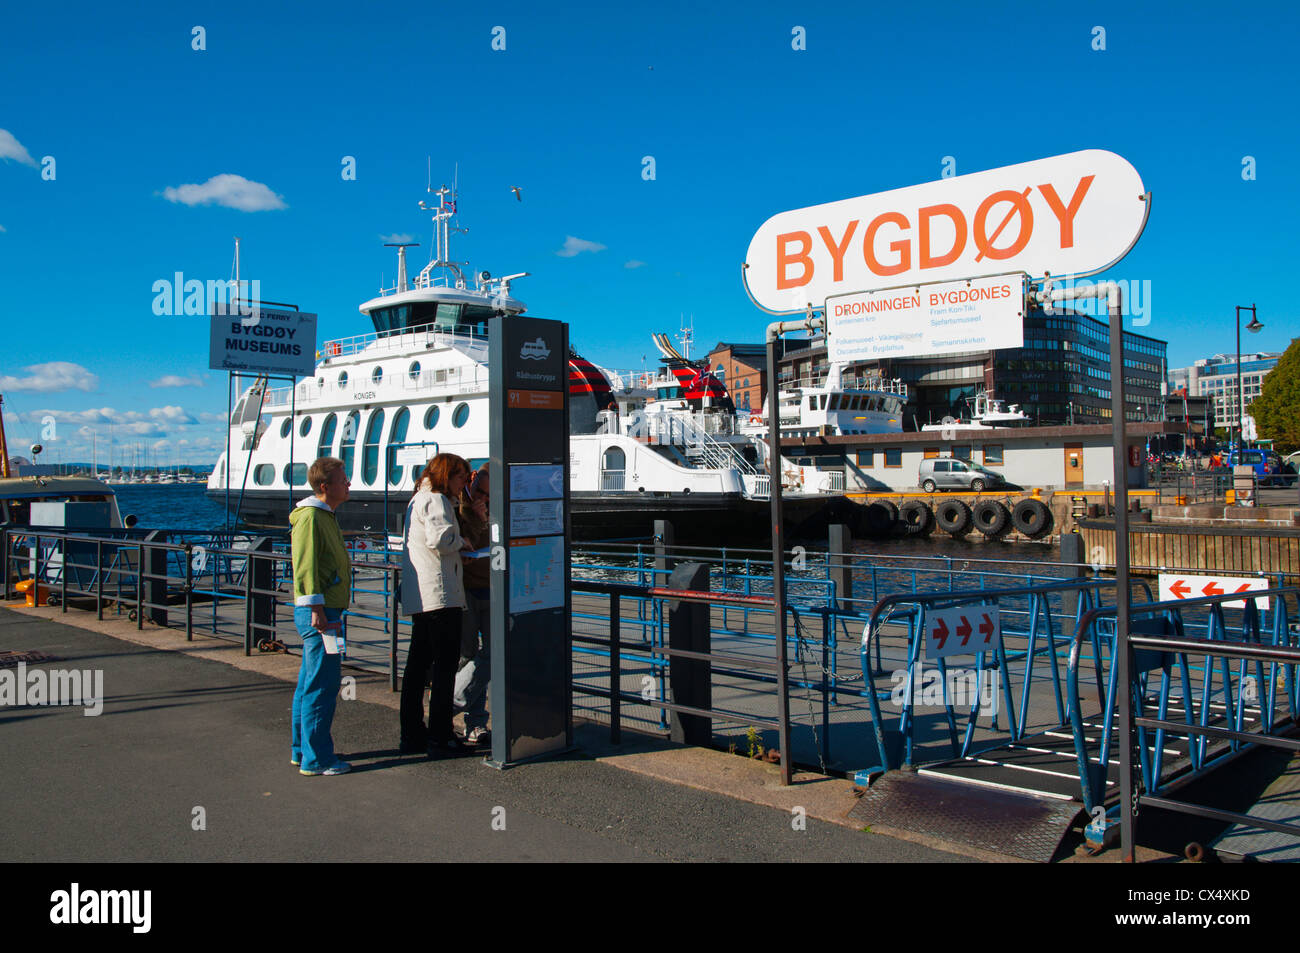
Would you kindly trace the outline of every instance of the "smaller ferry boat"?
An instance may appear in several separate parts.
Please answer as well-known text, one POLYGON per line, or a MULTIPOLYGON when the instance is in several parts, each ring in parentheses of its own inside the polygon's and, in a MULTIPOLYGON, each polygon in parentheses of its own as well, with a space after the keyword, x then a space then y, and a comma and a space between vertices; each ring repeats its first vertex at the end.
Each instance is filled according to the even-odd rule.
POLYGON ((1012 404, 1004 409, 1004 401, 993 398, 988 391, 980 391, 975 397, 966 399, 972 411, 970 420, 955 420, 948 418, 943 422, 924 425, 921 429, 925 431, 979 431, 1000 428, 1022 426, 1032 424, 1033 420, 1021 410, 1019 404, 1012 404))
MULTIPOLYGON (((907 385, 900 380, 876 376, 844 377, 842 365, 832 365, 824 376, 783 383, 778 393, 781 438, 880 434, 902 432, 902 412, 908 396, 907 385)), ((767 434, 766 414, 760 411, 751 414, 744 427, 745 432, 767 434)))

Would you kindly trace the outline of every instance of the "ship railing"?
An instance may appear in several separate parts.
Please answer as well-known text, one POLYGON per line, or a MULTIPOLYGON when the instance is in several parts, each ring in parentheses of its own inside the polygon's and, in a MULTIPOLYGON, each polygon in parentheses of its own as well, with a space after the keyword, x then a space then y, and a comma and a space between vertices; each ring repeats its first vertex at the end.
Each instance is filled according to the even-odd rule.
MULTIPOLYGON (((644 433, 654 442, 685 446, 687 457, 708 469, 736 469, 743 475, 758 473, 757 468, 740 454, 729 444, 717 440, 696 422, 694 414, 679 413, 675 414, 635 414, 629 427, 629 435, 637 435, 638 428, 644 428, 644 433)), ((711 417, 723 418, 727 415, 705 415, 711 417)))
POLYGON ((408 329, 400 329, 383 332, 373 332, 326 341, 317 352, 317 360, 324 361, 330 358, 359 354, 364 351, 384 351, 405 350, 435 344, 451 345, 464 342, 482 343, 487 341, 487 334, 480 330, 480 325, 431 325, 408 329))
MULTIPOLYGON (((841 376, 838 391, 867 391, 907 397, 908 391, 907 384, 900 379, 889 379, 872 376, 841 376)), ((827 385, 828 374, 796 379, 783 379, 778 382, 781 389, 824 389, 827 385)))
POLYGON ((655 389, 666 386, 674 386, 679 383, 676 378, 642 370, 623 370, 602 368, 612 388, 615 392, 637 389, 655 389))
MULTIPOLYGON (((351 395, 359 389, 373 393, 380 400, 386 393, 395 397, 412 393, 437 394, 442 392, 465 393, 483 393, 487 391, 489 374, 486 367, 479 363, 470 367, 426 368, 412 376, 408 370, 384 376, 379 382, 366 378, 356 381, 349 380, 341 388, 335 380, 321 384, 315 380, 303 382, 297 385, 297 400, 303 402, 325 398, 336 393, 341 400, 351 401, 351 395)), ((287 387, 267 391, 264 401, 263 410, 290 406, 292 390, 287 387)))

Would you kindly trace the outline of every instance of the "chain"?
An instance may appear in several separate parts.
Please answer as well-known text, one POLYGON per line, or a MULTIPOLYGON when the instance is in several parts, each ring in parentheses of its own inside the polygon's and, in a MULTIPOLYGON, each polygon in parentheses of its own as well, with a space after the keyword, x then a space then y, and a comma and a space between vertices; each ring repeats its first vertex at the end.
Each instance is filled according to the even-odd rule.
MULTIPOLYGON (((795 624, 796 644, 796 657, 799 662, 805 684, 805 696, 808 704, 809 722, 812 732, 822 774, 826 774, 827 770, 822 747, 818 734, 816 717, 812 697, 812 684, 808 674, 807 663, 807 642, 804 636, 802 622, 796 609, 790 609, 795 624)), ((816 663, 824 673, 828 671, 820 663, 816 663)))

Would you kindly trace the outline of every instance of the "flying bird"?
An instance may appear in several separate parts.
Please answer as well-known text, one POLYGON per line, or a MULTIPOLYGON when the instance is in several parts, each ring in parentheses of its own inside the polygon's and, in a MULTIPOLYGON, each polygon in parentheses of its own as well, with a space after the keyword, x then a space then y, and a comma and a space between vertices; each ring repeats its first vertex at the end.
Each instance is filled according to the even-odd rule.
POLYGON ((511 187, 511 191, 513 192, 515 196, 518 201, 522 201, 521 193, 521 189, 518 187, 511 187))

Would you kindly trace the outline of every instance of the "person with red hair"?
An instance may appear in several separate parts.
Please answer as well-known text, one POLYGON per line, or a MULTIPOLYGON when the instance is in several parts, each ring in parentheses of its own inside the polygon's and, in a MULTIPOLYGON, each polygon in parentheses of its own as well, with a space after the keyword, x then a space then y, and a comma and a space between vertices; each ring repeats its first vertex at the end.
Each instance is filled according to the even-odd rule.
POLYGON ((453 691, 460 651, 462 615, 466 603, 460 552, 471 547, 463 540, 454 510, 471 472, 468 462, 455 454, 439 454, 427 463, 407 509, 404 531, 400 597, 403 613, 412 616, 412 629, 407 661, 402 680, 400 710, 400 751, 405 754, 454 752, 462 748, 453 731, 453 691), (427 728, 423 716, 423 693, 431 667, 432 675, 427 728))

